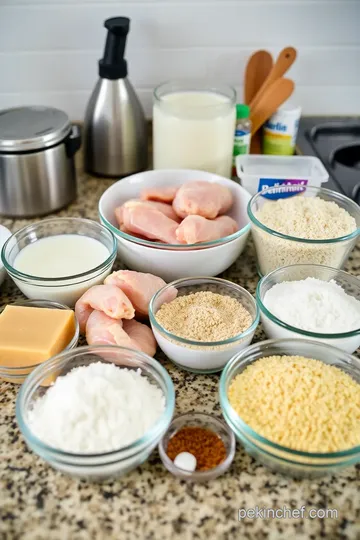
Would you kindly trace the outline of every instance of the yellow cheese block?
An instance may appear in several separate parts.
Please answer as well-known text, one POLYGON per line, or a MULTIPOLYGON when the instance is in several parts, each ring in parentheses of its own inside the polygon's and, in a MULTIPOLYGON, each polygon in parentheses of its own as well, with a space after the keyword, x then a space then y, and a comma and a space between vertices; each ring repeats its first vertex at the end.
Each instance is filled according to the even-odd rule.
POLYGON ((7 367, 25 367, 34 366, 46 360, 65 349, 74 336, 75 330, 75 316, 72 310, 31 307, 8 305, 0 316, 0 366, 7 367))

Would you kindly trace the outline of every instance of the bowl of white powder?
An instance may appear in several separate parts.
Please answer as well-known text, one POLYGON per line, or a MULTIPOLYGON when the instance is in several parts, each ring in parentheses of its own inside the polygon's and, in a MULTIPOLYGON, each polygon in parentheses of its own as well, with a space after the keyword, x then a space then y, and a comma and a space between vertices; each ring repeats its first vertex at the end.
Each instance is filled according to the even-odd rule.
POLYGON ((305 338, 320 341, 334 346, 351 354, 360 346, 360 280, 344 271, 326 266, 305 264, 282 267, 270 273, 259 281, 256 292, 256 297, 264 330, 267 336, 272 339, 287 338, 305 338))
POLYGON ((252 235, 256 250, 258 271, 261 277, 280 267, 292 264, 319 264, 339 268, 344 265, 360 234, 360 206, 347 197, 331 190, 296 184, 265 189, 254 196, 250 201, 248 207, 248 213, 252 226, 252 235))
POLYGON ((19 427, 29 448, 60 472, 92 481, 101 481, 123 475, 145 462, 168 428, 174 412, 175 396, 173 384, 166 370, 154 359, 141 352, 118 346, 89 346, 59 354, 36 368, 21 387, 16 404, 16 416, 19 427))

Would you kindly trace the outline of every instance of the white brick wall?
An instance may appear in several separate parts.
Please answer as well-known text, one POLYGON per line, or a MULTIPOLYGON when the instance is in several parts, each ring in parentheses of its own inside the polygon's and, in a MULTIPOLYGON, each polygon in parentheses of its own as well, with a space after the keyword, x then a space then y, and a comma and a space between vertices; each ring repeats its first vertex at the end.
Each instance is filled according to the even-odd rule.
POLYGON ((288 75, 296 81, 296 92, 292 100, 302 105, 306 114, 360 114, 360 0, 115 0, 0 0, 0 108, 26 104, 52 105, 66 110, 74 120, 82 120, 85 106, 97 76, 97 59, 101 57, 106 34, 102 23, 107 17, 121 15, 131 17, 131 30, 128 38, 127 53, 129 76, 135 86, 150 118, 153 87, 164 80, 185 77, 202 78, 211 77, 236 86, 241 102, 243 73, 247 58, 256 48, 268 48, 275 56, 284 46, 293 45, 298 49, 298 59, 288 75))

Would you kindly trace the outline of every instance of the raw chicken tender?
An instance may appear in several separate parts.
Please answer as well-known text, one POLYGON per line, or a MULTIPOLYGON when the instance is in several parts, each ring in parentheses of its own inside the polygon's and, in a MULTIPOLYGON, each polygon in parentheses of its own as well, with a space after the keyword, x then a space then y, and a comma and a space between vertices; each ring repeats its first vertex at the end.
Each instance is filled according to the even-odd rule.
POLYGON ((166 285, 166 282, 161 278, 148 273, 144 273, 127 270, 122 270, 111 273, 105 280, 104 284, 114 285, 120 288, 124 292, 131 302, 135 309, 137 315, 148 315, 148 309, 149 303, 153 295, 160 289, 166 285))
POLYGON ((148 326, 137 321, 133 319, 134 320, 123 320, 123 327, 124 331, 128 334, 133 343, 137 344, 141 351, 153 357, 156 351, 157 345, 154 335, 152 331, 148 326))
POLYGON ((162 187, 157 187, 145 189, 141 192, 140 197, 143 200, 161 201, 162 202, 171 203, 174 199, 177 192, 180 186, 164 186, 162 187))
POLYGON ((156 342, 153 334, 150 328, 134 320, 115 320, 104 313, 100 311, 94 310, 89 317, 86 326, 86 337, 88 345, 117 345, 141 351, 153 357, 156 350, 156 342), (126 323, 132 323, 129 325, 126 323))
POLYGON ((126 202, 121 206, 120 206, 115 209, 115 216, 119 226, 122 226, 124 222, 123 216, 125 208, 128 208, 132 206, 140 204, 152 207, 158 210, 163 213, 167 217, 176 221, 179 221, 179 218, 170 204, 154 201, 142 201, 138 199, 131 199, 126 202))
POLYGON ((81 332, 85 331, 87 321, 93 310, 101 311, 113 319, 132 319, 135 314, 135 309, 130 301, 123 291, 114 285, 96 285, 87 290, 75 304, 75 314, 78 320, 81 332))
POLYGON ((133 233, 143 236, 151 240, 158 240, 165 243, 174 244, 178 243, 175 232, 179 224, 166 216, 158 210, 152 207, 138 203, 125 208, 122 215, 126 229, 127 229, 133 233))
POLYGON ((233 197, 231 191, 226 187, 220 184, 202 181, 195 181, 183 184, 179 189, 173 202, 173 208, 179 217, 184 218, 189 215, 198 215, 210 219, 215 219, 218 215, 223 214, 230 208, 233 202, 233 197))
POLYGON ((191 215, 186 217, 179 226, 176 232, 177 239, 182 243, 187 244, 193 244, 201 242, 205 242, 219 239, 232 234, 238 230, 239 228, 235 220, 228 216, 221 216, 213 220, 209 220, 200 216, 191 215))

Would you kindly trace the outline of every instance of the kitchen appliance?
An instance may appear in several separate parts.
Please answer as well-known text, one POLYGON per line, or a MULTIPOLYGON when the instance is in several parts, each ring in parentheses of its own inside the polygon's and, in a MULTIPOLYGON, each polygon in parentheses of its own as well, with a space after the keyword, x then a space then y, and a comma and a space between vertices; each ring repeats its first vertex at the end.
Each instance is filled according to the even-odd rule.
POLYGON ((127 76, 127 63, 124 56, 127 35, 129 31, 130 21, 127 17, 116 17, 105 20, 104 26, 108 31, 103 58, 99 62, 99 79, 90 98, 85 115, 84 134, 84 152, 85 170, 93 175, 115 177, 123 176, 147 169, 148 160, 147 135, 147 126, 143 110, 136 94, 127 76))
POLYGON ((34 106, 8 109, 0 112, 0 215, 14 217, 30 217, 44 215, 56 211, 72 202, 76 196, 76 176, 74 162, 74 156, 81 143, 80 132, 79 128, 71 123, 67 115, 62 111, 54 108, 34 106))
POLYGON ((360 172, 359 168, 360 158, 360 117, 337 116, 331 117, 304 117, 300 121, 297 143, 297 152, 317 156, 322 161, 330 176, 328 183, 323 186, 337 191, 344 194, 360 204, 360 172))

